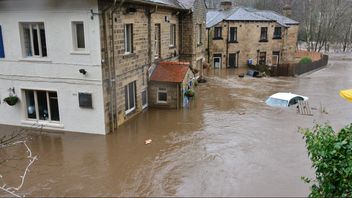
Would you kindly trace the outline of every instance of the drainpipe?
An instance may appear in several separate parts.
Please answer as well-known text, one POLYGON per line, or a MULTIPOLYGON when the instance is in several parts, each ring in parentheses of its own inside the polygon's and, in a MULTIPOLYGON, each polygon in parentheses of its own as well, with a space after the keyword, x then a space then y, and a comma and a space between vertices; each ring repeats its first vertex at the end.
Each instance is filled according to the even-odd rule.
POLYGON ((210 28, 207 29, 208 33, 208 47, 207 45, 208 51, 208 62, 210 65, 210 28))

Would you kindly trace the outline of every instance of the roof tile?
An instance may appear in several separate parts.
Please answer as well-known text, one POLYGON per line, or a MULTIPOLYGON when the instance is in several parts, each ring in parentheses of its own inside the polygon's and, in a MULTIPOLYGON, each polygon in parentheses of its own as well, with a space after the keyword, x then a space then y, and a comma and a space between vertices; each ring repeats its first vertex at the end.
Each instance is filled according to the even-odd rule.
POLYGON ((183 82, 184 79, 189 69, 190 62, 160 62, 155 69, 152 74, 150 80, 152 81, 167 82, 178 83, 183 82))

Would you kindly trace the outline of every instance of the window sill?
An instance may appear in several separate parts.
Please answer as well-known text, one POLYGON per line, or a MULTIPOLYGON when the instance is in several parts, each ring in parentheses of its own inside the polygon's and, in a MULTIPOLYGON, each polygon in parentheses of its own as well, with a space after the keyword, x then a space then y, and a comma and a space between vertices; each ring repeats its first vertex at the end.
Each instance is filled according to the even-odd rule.
POLYGON ((238 41, 228 41, 228 43, 238 43, 238 41))
POLYGON ((157 101, 157 104, 163 104, 164 105, 169 103, 166 101, 157 101))
POLYGON ((70 54, 73 55, 90 55, 90 52, 88 51, 71 51, 70 54))
POLYGON ((213 38, 213 40, 223 40, 223 38, 221 37, 217 37, 213 38))
POLYGON ((53 62, 51 60, 47 58, 33 57, 25 57, 27 58, 23 58, 19 59, 19 61, 30 62, 45 62, 49 63, 53 62))
POLYGON ((271 39, 277 40, 282 39, 282 37, 275 37, 271 39))
POLYGON ((170 44, 169 49, 175 49, 177 47, 175 45, 171 45, 170 44))
POLYGON ((268 42, 268 40, 267 39, 263 40, 265 39, 261 40, 258 41, 260 42, 268 42))
POLYGON ((40 126, 52 128, 58 128, 63 129, 64 127, 65 126, 61 123, 55 123, 47 121, 43 121, 31 120, 23 120, 22 119, 21 124, 38 127, 40 126))
POLYGON ((124 59, 127 58, 135 57, 137 55, 134 53, 124 53, 123 56, 124 59))
POLYGON ((127 116, 131 114, 135 111, 136 108, 134 106, 133 108, 125 111, 125 115, 127 116))

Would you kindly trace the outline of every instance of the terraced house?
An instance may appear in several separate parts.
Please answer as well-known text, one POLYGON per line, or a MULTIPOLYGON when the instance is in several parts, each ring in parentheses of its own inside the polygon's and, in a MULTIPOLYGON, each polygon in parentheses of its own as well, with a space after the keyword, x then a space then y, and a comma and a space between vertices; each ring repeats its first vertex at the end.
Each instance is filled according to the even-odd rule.
MULTIPOLYGON (((158 69, 159 62, 167 63, 178 68, 177 62, 182 61, 182 72, 186 61, 193 71, 201 70, 201 66, 205 59, 205 26, 206 8, 203 0, 95 0, 80 1, 60 0, 2 0, 0 6, 0 124, 24 126, 36 126, 56 130, 102 134, 117 130, 118 126, 139 113, 149 105, 150 101, 159 99, 165 105, 174 100, 171 93, 155 93, 152 98, 148 92, 149 77, 158 69), (18 98, 17 104, 10 104, 9 99, 18 98)), ((159 89, 157 82, 154 88, 159 89)), ((189 76, 189 71, 183 73, 189 76)))
POLYGON ((299 22, 292 20, 286 16, 290 16, 290 7, 286 6, 283 11, 284 15, 268 10, 257 10, 252 8, 233 6, 231 2, 223 1, 221 10, 217 10, 209 9, 207 15, 207 61, 211 64, 213 68, 235 68, 245 66, 248 64, 275 65, 294 62, 294 55, 296 51, 297 38, 298 34, 299 22))

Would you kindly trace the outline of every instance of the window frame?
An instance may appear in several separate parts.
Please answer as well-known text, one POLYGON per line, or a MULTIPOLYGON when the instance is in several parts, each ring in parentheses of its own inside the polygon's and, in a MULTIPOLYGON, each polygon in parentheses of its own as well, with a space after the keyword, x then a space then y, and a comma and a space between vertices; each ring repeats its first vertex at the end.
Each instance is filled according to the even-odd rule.
POLYGON ((268 27, 261 27, 260 34, 260 40, 258 41, 263 42, 268 42, 268 27))
POLYGON ((231 43, 237 43, 238 41, 237 34, 238 28, 236 27, 230 27, 229 30, 229 40, 227 40, 231 43), (230 31, 233 30, 235 31, 230 31), (232 35, 233 32, 233 36, 232 35), (231 38, 233 37, 233 39, 231 38))
POLYGON ((71 22, 72 32, 73 48, 74 51, 85 51, 87 47, 86 42, 86 34, 84 21, 73 21, 71 22), (82 48, 77 45, 79 45, 78 41, 79 42, 77 29, 77 25, 80 25, 78 24, 82 24, 83 28, 83 43, 84 47, 82 48))
POLYGON ((136 81, 132 81, 134 82, 131 82, 124 86, 125 90, 125 113, 126 115, 134 111, 135 110, 137 105, 136 104, 137 100, 136 102, 136 81), (131 103, 130 105, 130 87, 131 83, 133 88, 132 90, 133 94, 134 106, 132 107, 130 107, 131 103), (128 109, 126 109, 126 100, 127 102, 128 109), (127 87, 127 91, 126 93, 126 89, 127 87))
POLYGON ((124 24, 124 52, 125 54, 129 54, 133 53, 133 24, 131 23, 127 23, 129 24, 124 24))
POLYGON ((282 39, 282 27, 276 27, 275 26, 274 31, 273 39, 282 39), (278 33, 276 30, 278 30, 279 29, 278 33), (279 33, 281 34, 276 34, 279 33))
POLYGON ((21 44, 23 57, 28 58, 32 57, 37 58, 43 58, 48 57, 47 46, 47 42, 45 28, 45 23, 43 22, 19 22, 19 24, 21 35, 21 44), (37 39, 38 54, 40 55, 35 55, 35 49, 33 31, 35 28, 37 31, 37 36, 36 41, 37 39), (27 49, 26 45, 25 26, 29 26, 29 36, 28 40, 29 44, 29 49, 27 49), (41 31, 41 26, 43 27, 44 33, 44 39, 42 39, 41 31), (45 53, 44 51, 45 48, 45 53))
POLYGON ((156 23, 154 26, 154 58, 156 59, 160 59, 161 57, 161 25, 160 23, 156 23), (158 34, 157 32, 158 29, 158 34))
POLYGON ((168 46, 172 47, 176 47, 176 41, 177 43, 176 39, 177 41, 176 36, 177 36, 176 31, 176 24, 170 24, 170 45, 168 46))
POLYGON ((213 40, 219 40, 223 39, 222 36, 222 27, 214 27, 214 35, 213 40), (219 31, 219 35, 217 34, 219 31))
POLYGON ((148 107, 148 92, 146 88, 145 90, 143 90, 141 94, 142 102, 142 109, 144 109, 148 107), (144 105, 143 100, 143 95, 145 92, 145 101, 146 99, 145 103, 146 102, 144 105))
POLYGON ((266 65, 267 63, 267 56, 266 58, 267 54, 266 52, 259 52, 259 59, 258 64, 261 65, 266 65), (262 61, 264 61, 264 64, 262 64, 262 61), (261 56, 263 54, 266 56, 261 56), (264 57, 263 59, 261 58, 264 57))
POLYGON ((162 87, 158 87, 157 92, 157 103, 160 104, 167 104, 168 102, 168 97, 167 88, 162 87), (159 93, 163 93, 166 94, 166 101, 162 100, 159 100, 159 93))
POLYGON ((60 113, 59 102, 59 97, 57 91, 49 90, 40 90, 26 89, 22 89, 22 92, 25 97, 24 101, 25 105, 24 105, 26 109, 25 110, 25 119, 30 121, 54 123, 61 123, 60 113), (37 94, 38 91, 45 92, 47 109, 48 111, 48 119, 46 120, 40 119, 39 111, 38 92, 37 94), (27 91, 32 91, 34 96, 34 103, 35 113, 36 118, 29 118, 28 115, 28 106, 27 95, 27 91), (51 100, 49 93, 56 93, 56 97, 58 114, 58 120, 52 120, 52 118, 51 111, 52 111, 50 103, 50 98, 51 100))
POLYGON ((202 45, 202 41, 203 37, 202 36, 202 24, 197 24, 197 44, 198 46, 202 45))

